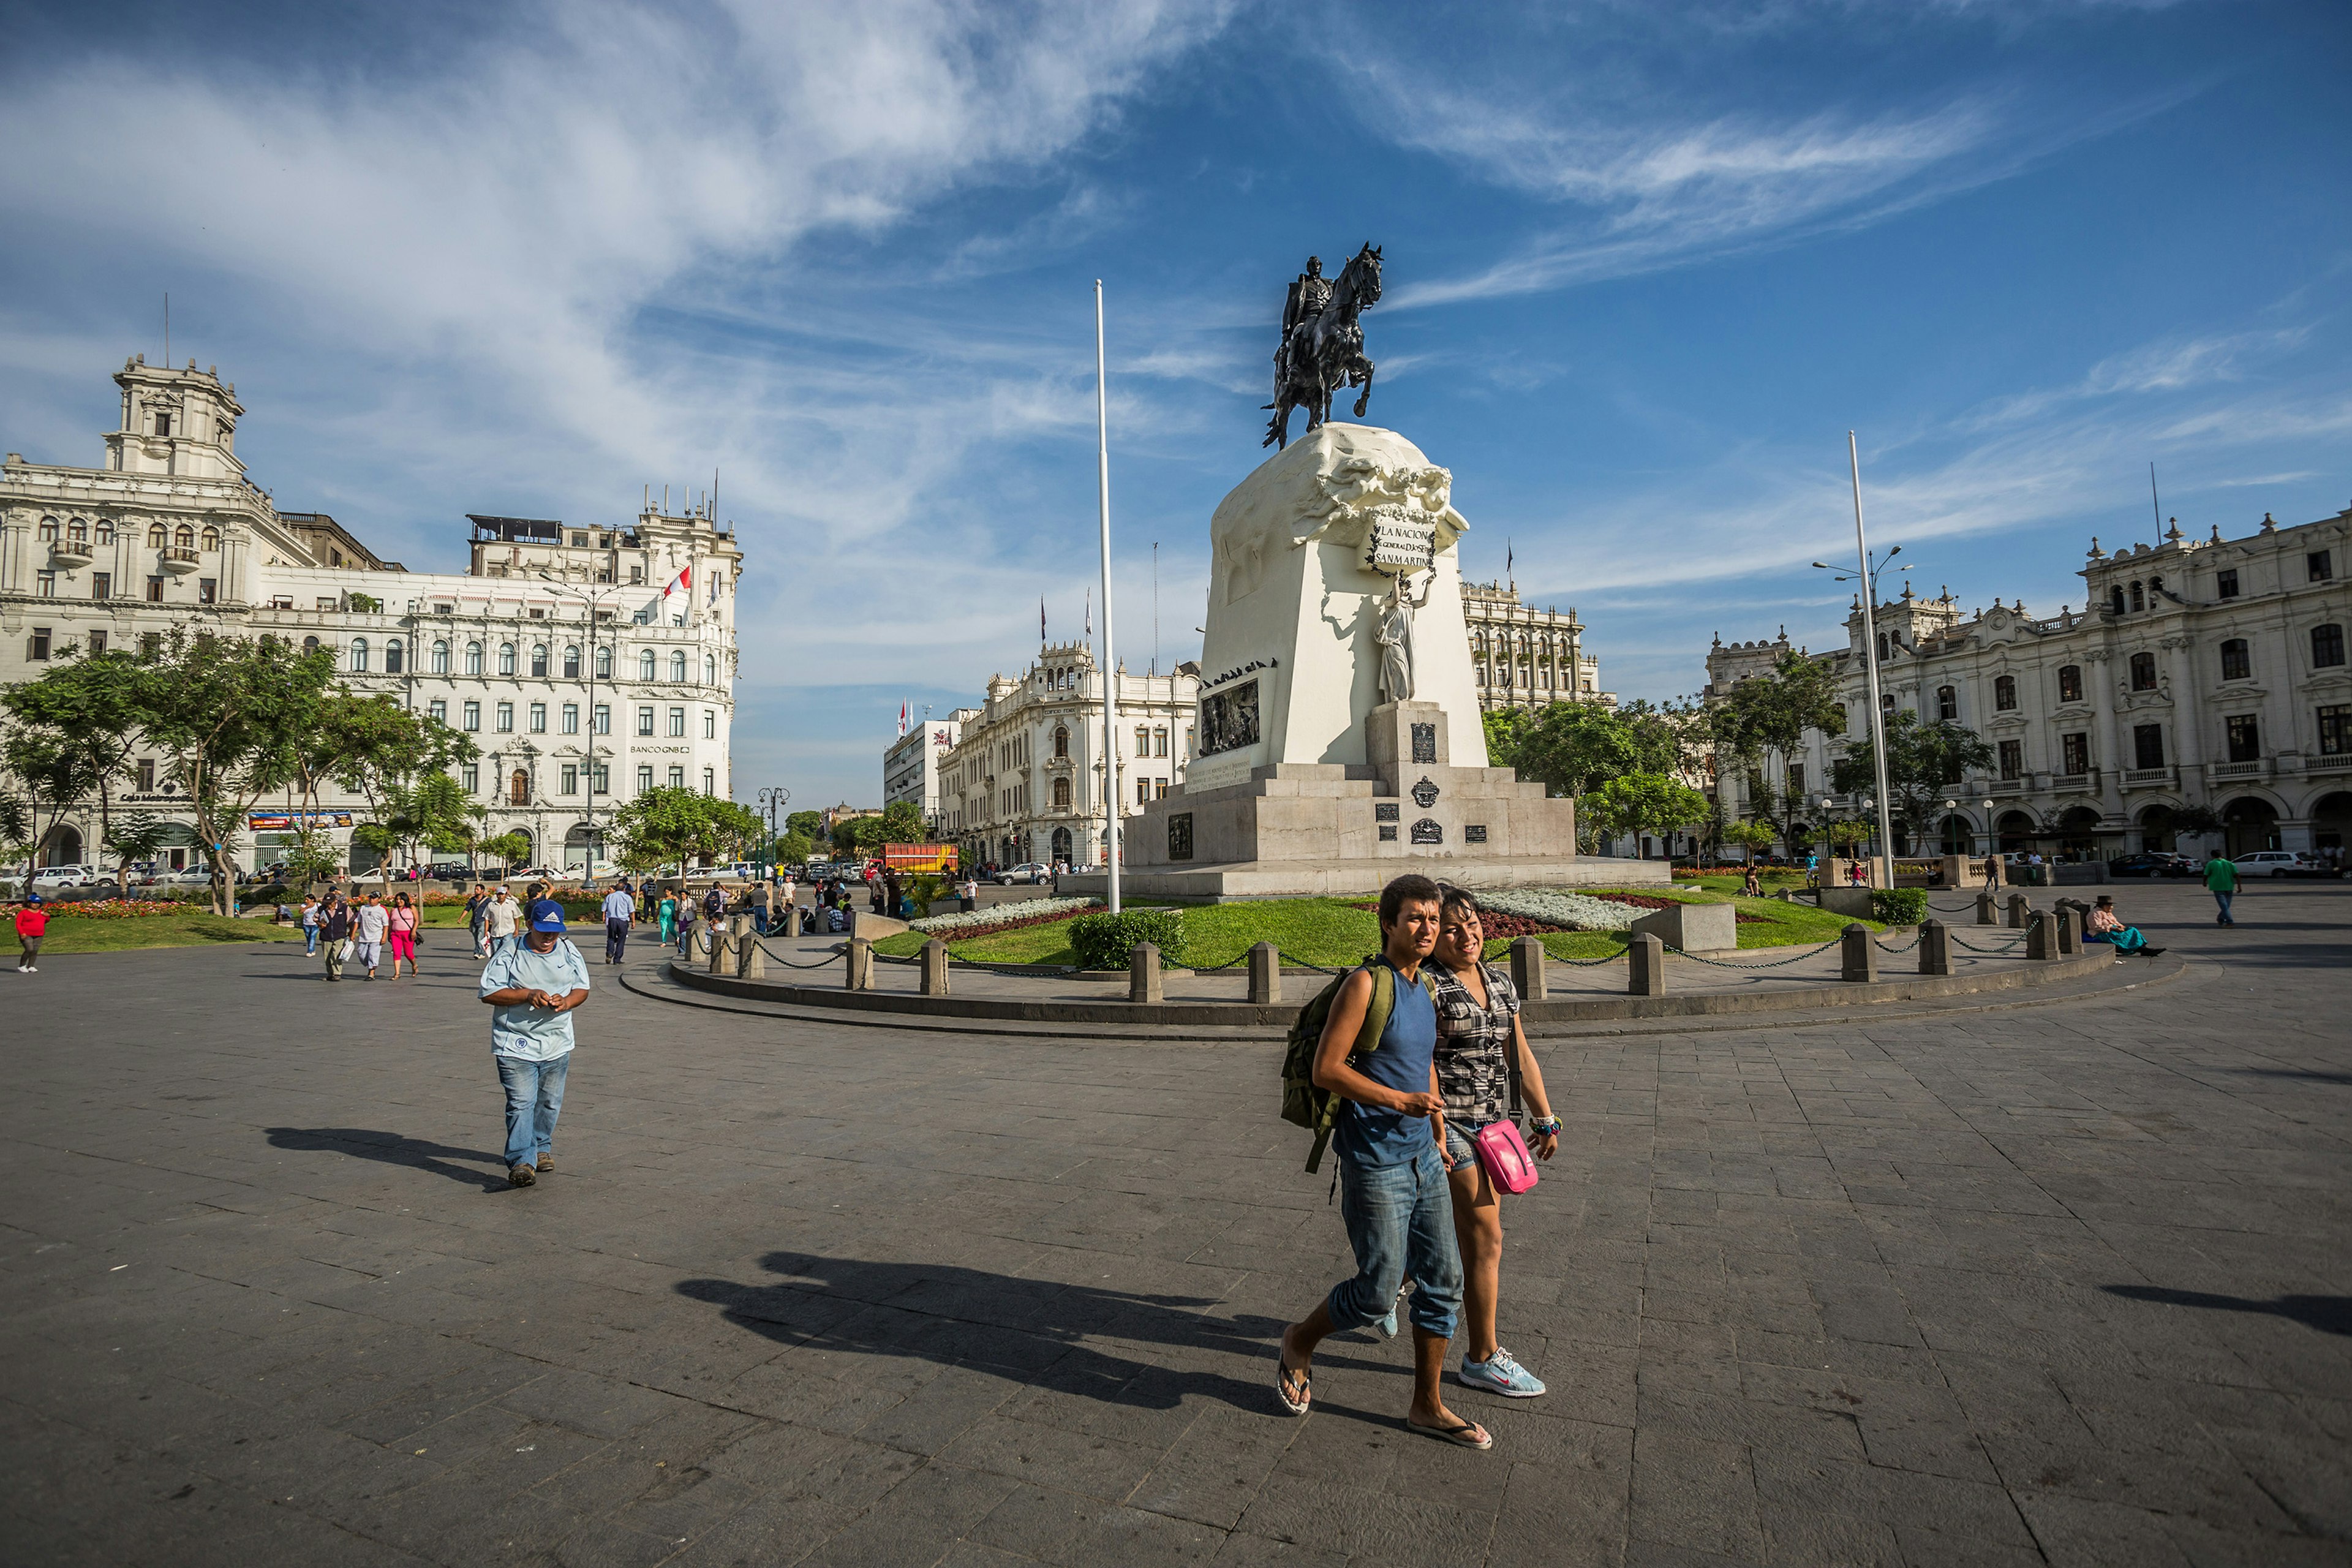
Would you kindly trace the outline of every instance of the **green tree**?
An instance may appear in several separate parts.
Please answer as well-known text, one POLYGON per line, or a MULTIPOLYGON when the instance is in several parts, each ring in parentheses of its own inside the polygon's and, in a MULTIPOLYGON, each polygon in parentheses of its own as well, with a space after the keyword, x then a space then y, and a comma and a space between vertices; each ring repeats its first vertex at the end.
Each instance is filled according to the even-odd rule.
MULTIPOLYGON (((379 874, 388 889, 393 854, 405 847, 413 859, 415 846, 438 830, 456 826, 448 815, 418 815, 415 791, 432 777, 447 778, 446 769, 478 754, 471 740, 441 721, 404 705, 388 694, 363 698, 343 691, 323 700, 314 731, 305 745, 306 772, 330 771, 341 784, 362 795, 381 833, 354 837, 380 853, 379 874)), ((441 786, 432 786, 435 801, 446 801, 441 786)))
POLYGON ((1739 821, 1726 824, 1720 830, 1720 836, 1724 841, 1739 846, 1745 850, 1747 862, 1752 865, 1759 851, 1769 848, 1779 836, 1770 825, 1755 821, 1739 821))
POLYGON ((786 834, 798 834, 814 843, 825 834, 822 814, 813 809, 789 813, 785 820, 784 830, 786 834))
POLYGON ((88 752, 47 727, 13 725, 0 745, 0 764, 17 780, 21 792, 23 826, 18 834, 26 851, 25 878, 28 883, 36 867, 40 845, 47 841, 66 811, 97 785, 97 771, 88 752))
MULTIPOLYGON (((1973 731, 1953 721, 1921 722, 1916 712, 1899 709, 1885 714, 1888 804, 1892 816, 1916 840, 1931 837, 1930 827, 1941 816, 1940 803, 1969 772, 1988 770, 1993 760, 1993 749, 1973 731)), ((1872 741, 1865 732, 1832 767, 1832 783, 1840 793, 1874 796, 1877 788, 1872 741)))
POLYGON ((776 840, 773 850, 774 860, 780 865, 803 865, 814 852, 814 843, 805 833, 794 831, 787 833, 776 840))
POLYGON ((128 873, 131 862, 153 859, 161 851, 173 829, 166 820, 146 811, 135 811, 113 821, 102 833, 102 844, 116 858, 119 890, 127 891, 128 873))
POLYGON ((124 651, 73 658, 54 665, 38 679, 0 691, 0 702, 17 725, 51 736, 61 747, 81 753, 82 768, 99 799, 99 843, 105 844, 112 827, 111 788, 141 735, 144 674, 138 660, 124 651))
POLYGON ((616 812, 608 837, 620 851, 624 865, 651 866, 738 858, 765 833, 765 824, 755 813, 734 802, 703 795, 688 788, 666 786, 642 793, 616 812))
POLYGON ((1533 727, 1538 716, 1531 710, 1514 707, 1486 710, 1481 716, 1490 766, 1518 768, 1518 748, 1525 732, 1533 727))
POLYGON ((1580 816, 1589 816, 1600 831, 1609 835, 1663 836, 1698 824, 1706 817, 1711 807, 1706 796, 1670 775, 1658 773, 1632 773, 1609 780, 1578 797, 1580 816))
POLYGON ((1722 700, 1707 711, 1707 729, 1721 752, 1727 752, 1748 780, 1752 813, 1780 827, 1784 840, 1790 841, 1804 807, 1801 796, 1787 788, 1789 760, 1798 752, 1809 730, 1834 737, 1843 732, 1843 715, 1828 663, 1793 651, 1783 651, 1770 672, 1736 682, 1722 700))
POLYGON ((1525 778, 1544 783, 1553 794, 1580 798, 1607 781, 1635 774, 1675 775, 1687 767, 1695 724, 1687 710, 1658 707, 1639 700, 1614 709, 1596 701, 1559 702, 1514 723, 1509 730, 1510 763, 1525 778))

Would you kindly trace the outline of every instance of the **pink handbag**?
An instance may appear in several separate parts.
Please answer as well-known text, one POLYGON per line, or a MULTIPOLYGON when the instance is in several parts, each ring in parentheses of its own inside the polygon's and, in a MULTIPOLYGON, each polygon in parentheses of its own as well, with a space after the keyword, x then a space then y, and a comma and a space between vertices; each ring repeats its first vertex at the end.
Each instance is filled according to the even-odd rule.
POLYGON ((1478 1159, 1494 1185, 1506 1194, 1523 1194, 1538 1184, 1539 1178, 1537 1164, 1515 1121, 1500 1119, 1479 1129, 1471 1141, 1478 1159))

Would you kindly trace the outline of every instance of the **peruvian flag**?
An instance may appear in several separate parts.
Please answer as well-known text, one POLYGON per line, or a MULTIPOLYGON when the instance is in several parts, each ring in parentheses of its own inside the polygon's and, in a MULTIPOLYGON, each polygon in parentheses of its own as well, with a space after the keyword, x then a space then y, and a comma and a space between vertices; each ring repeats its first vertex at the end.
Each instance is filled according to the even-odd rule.
POLYGON ((910 720, 909 708, 908 702, 902 701, 898 721, 898 734, 903 738, 908 731, 910 720))
POLYGON ((691 584, 691 566, 689 563, 663 591, 663 597, 666 601, 672 593, 684 591, 690 592, 691 584))

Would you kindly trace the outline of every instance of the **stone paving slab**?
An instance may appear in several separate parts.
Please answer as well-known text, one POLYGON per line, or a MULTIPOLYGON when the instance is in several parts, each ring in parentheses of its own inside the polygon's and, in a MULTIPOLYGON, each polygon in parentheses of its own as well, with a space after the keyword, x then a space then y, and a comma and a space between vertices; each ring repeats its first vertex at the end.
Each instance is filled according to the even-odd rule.
POLYGON ((1452 1451, 1403 1432, 1406 1350, 1362 1336, 1328 1343, 1306 1421, 1272 1413, 1271 1337, 1349 1266, 1337 1220, 1272 1104, 1273 1046, 1209 1040, 1074 1042, 856 1028, 671 1006, 595 978, 551 1178, 512 1192, 499 1172, 499 1100, 470 963, 430 935, 423 980, 330 986, 284 946, 59 957, 12 985, 0 1158, 1 1460, 5 1561, 282 1563, 2342 1563, 2352 1559, 2352 1041, 2344 1031, 2352 889, 2300 883, 2250 889, 2226 931, 2194 889, 2119 889, 2128 914, 2194 961, 2171 984, 1986 1012, 1872 1009, 1804 1026, 1591 1035, 1537 1046, 1570 1133, 1541 1185, 1507 1209, 1504 1339, 1554 1390, 1541 1401, 1460 1400, 1497 1434, 1493 1454, 1452 1451))

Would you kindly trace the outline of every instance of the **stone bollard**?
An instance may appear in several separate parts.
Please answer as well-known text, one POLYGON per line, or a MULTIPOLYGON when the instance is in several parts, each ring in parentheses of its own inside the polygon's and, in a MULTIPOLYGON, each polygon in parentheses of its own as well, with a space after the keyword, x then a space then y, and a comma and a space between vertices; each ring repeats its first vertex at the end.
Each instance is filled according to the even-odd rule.
POLYGON ((2000 922, 1995 897, 1990 889, 1979 890, 1976 899, 1976 923, 1979 926, 1997 926, 2000 922))
POLYGON ((1857 921, 1843 927, 1841 952, 1841 981, 1851 983, 1874 983, 1878 979, 1877 965, 1878 950, 1869 928, 1857 921))
POLYGON ((925 942, 920 954, 920 994, 929 996, 943 996, 949 994, 949 954, 947 945, 942 939, 933 938, 925 942))
POLYGON ((1653 932, 1633 933, 1626 950, 1629 965, 1628 994, 1651 996, 1666 994, 1664 965, 1665 954, 1664 942, 1653 932))
POLYGON ((1275 943, 1261 942, 1253 945, 1248 953, 1248 999, 1252 1004, 1264 1005, 1279 1004, 1283 999, 1279 952, 1275 943))
POLYGON ((1548 994, 1546 966, 1547 952, 1539 939, 1532 935, 1523 935, 1513 942, 1510 950, 1511 968, 1514 984, 1522 1001, 1545 999, 1548 994))
POLYGON ((2008 929, 2023 930, 2028 928, 2032 912, 2028 898, 2021 892, 2012 892, 2008 900, 2007 910, 2008 915, 2007 923, 2008 929))
POLYGON ((1154 943, 1143 942, 1132 949, 1130 963, 1130 1003, 1159 1003, 1164 1001, 1164 979, 1160 960, 1160 952, 1154 943))
POLYGON ((2060 955, 2072 955, 2080 952, 2081 944, 2078 936, 2080 915, 2077 907, 2069 902, 2061 905, 2053 913, 2056 928, 2056 950, 2060 955))
POLYGON ((1919 926, 1918 972, 1921 975, 1948 976, 1952 973, 1948 931, 1942 921, 1930 918, 1919 926))
POLYGON ((2050 913, 2037 910, 2031 912, 2030 922, 2026 929, 2025 955, 2028 960, 2049 960, 2057 956, 2055 929, 2056 921, 2050 913))
POLYGON ((737 974, 740 979, 764 980, 766 975, 764 949, 761 942, 754 938, 746 940, 740 946, 737 964, 737 974))
POLYGON ((873 959, 871 939, 852 937, 847 944, 846 956, 845 985, 848 990, 861 991, 873 989, 873 959))
POLYGON ((725 974, 731 966, 731 948, 733 940, 725 927, 713 922, 709 928, 708 972, 713 974, 725 974))

